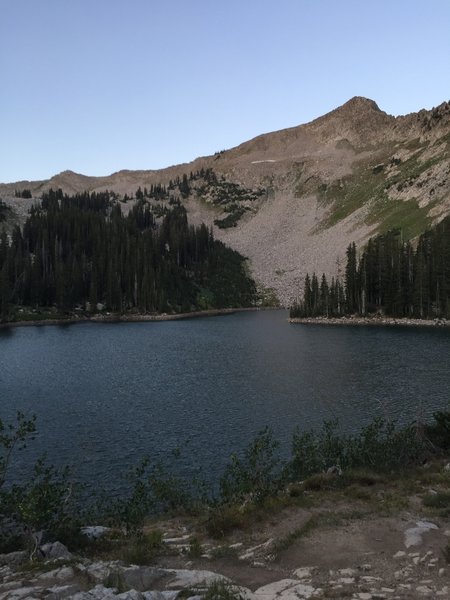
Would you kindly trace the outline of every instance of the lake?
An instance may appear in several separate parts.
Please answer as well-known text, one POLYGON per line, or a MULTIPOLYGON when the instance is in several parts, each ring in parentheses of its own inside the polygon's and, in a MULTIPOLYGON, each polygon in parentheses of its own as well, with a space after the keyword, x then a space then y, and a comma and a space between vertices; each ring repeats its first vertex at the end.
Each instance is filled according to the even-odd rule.
POLYGON ((432 328, 308 325, 288 324, 286 310, 235 313, 231 315, 161 322, 131 323, 88 323, 69 325, 0 329, 0 417, 11 422, 17 409, 37 416, 38 434, 16 461, 13 475, 18 482, 28 473, 31 463, 45 451, 51 464, 72 466, 74 478, 111 491, 120 488, 120 476, 143 457, 175 461, 177 471, 190 477, 198 468, 207 479, 215 482, 232 451, 239 451, 266 425, 272 427, 286 454, 294 425, 304 429, 319 427, 324 419, 338 418, 344 431, 357 430, 376 416, 390 417, 403 423, 419 417, 428 418, 436 410, 449 407, 450 373, 450 330, 432 328), (175 448, 182 448, 179 459, 172 457, 175 448))

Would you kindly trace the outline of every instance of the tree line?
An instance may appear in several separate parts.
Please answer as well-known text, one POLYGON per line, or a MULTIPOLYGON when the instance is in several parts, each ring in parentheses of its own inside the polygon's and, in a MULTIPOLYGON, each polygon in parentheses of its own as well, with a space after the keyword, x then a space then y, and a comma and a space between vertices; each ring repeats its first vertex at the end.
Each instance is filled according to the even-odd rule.
POLYGON ((127 215, 123 214, 119 203, 114 201, 114 194, 109 192, 66 195, 60 190, 51 190, 42 197, 40 205, 33 206, 23 228, 15 227, 10 236, 3 232, 0 237, 0 319, 13 320, 16 307, 55 307, 60 311, 73 311, 76 307, 87 308, 94 312, 100 304, 107 310, 117 312, 132 310, 140 312, 186 312, 199 309, 252 305, 255 298, 255 284, 246 274, 242 256, 214 239, 212 231, 203 224, 195 227, 189 225, 184 207, 175 202, 165 207, 152 205, 144 199, 138 200, 127 215))
POLYGON ((356 314, 360 315, 381 314, 400 318, 404 317, 425 319, 436 318, 450 318, 450 215, 420 236, 415 245, 408 241, 403 241, 401 231, 396 229, 370 239, 364 249, 358 255, 355 243, 349 245, 346 252, 346 263, 343 276, 339 274, 328 281, 324 274, 319 280, 315 273, 306 275, 302 297, 290 309, 291 318, 314 317, 318 316, 333 317, 356 314))

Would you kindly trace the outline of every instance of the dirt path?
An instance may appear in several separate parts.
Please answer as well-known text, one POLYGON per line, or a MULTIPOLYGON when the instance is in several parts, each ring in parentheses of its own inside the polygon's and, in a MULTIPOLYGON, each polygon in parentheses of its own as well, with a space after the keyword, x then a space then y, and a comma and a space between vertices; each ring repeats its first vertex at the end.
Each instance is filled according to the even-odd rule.
POLYGON ((251 590, 255 599, 279 598, 283 600, 298 598, 353 598, 359 600, 391 598, 450 598, 450 569, 446 559, 445 551, 450 539, 450 524, 447 519, 430 517, 419 510, 413 510, 416 499, 411 496, 408 509, 391 516, 376 515, 362 502, 344 502, 336 505, 328 504, 320 508, 289 507, 262 523, 257 523, 247 531, 236 531, 220 543, 210 539, 202 539, 203 557, 197 558, 189 557, 189 547, 186 538, 190 528, 174 528, 169 533, 180 554, 161 559, 164 566, 174 568, 207 569, 223 574, 240 586, 251 590))

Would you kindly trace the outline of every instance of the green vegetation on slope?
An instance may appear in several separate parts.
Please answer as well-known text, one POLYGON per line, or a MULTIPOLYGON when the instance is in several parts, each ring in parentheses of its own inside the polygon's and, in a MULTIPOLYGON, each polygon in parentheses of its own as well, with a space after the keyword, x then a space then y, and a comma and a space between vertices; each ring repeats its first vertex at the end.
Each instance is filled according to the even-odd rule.
MULTIPOLYGON (((429 158, 424 158, 424 152, 430 148, 427 144, 421 144, 419 140, 412 140, 408 149, 414 153, 404 161, 394 155, 394 147, 389 145, 377 153, 379 163, 374 165, 362 160, 355 168, 354 173, 328 185, 323 183, 318 187, 317 194, 320 202, 329 207, 327 216, 320 228, 329 228, 358 210, 364 208, 366 212, 361 215, 361 222, 370 225, 375 225, 377 232, 384 233, 393 228, 401 229, 404 239, 412 239, 424 231, 431 223, 429 213, 439 200, 438 194, 436 190, 436 199, 422 208, 416 199, 403 200, 391 198, 388 194, 390 190, 401 192, 416 184, 418 179, 423 176, 433 167, 449 157, 450 151, 440 152, 429 158)), ((447 136, 436 142, 437 145, 449 141, 447 136)), ((435 193, 433 188, 430 193, 435 193)))
POLYGON ((204 180, 201 184, 196 186, 196 193, 199 198, 221 209, 228 214, 223 218, 214 220, 214 223, 217 227, 223 229, 236 226, 241 217, 248 211, 252 210, 251 204, 267 192, 261 188, 254 190, 244 187, 237 183, 227 181, 223 176, 219 179, 211 168, 204 171, 200 171, 193 175, 193 179, 197 178, 204 180))

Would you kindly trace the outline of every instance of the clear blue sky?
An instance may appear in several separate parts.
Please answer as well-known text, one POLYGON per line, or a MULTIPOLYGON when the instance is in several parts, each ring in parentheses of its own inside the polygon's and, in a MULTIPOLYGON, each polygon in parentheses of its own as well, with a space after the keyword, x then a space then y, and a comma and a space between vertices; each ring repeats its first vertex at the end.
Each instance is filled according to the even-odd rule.
POLYGON ((450 2, 446 0, 376 0, 228 0, 222 3, 209 0, 0 0, 0 182, 46 178, 68 168, 89 175, 105 175, 123 168, 136 169, 161 168, 236 145, 259 134, 304 123, 340 105, 356 94, 372 98, 388 113, 401 114, 433 107, 450 98, 450 2))

